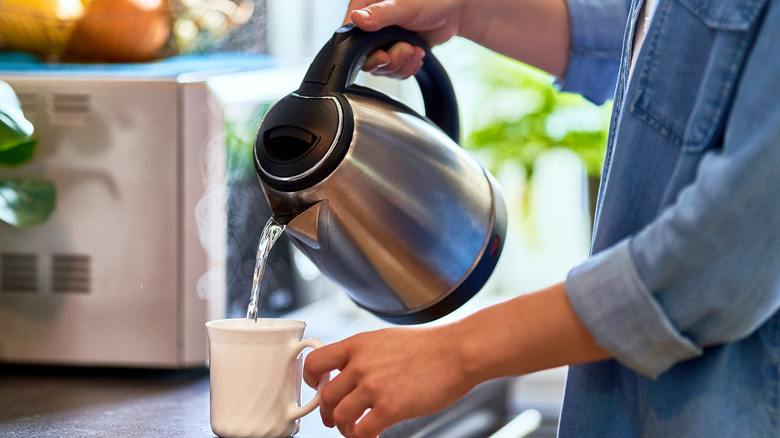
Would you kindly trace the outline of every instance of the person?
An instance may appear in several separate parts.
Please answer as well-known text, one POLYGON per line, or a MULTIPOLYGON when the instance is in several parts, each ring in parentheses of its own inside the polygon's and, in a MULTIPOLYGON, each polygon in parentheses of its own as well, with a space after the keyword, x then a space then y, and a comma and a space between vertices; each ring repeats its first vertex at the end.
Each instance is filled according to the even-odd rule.
MULTIPOLYGON (((481 381, 570 365, 558 431, 560 437, 780 437, 780 198, 780 50, 780 0, 443 0, 352 0, 346 18, 368 32, 393 24, 418 32, 430 45, 440 44, 457 35, 556 75, 560 89, 579 93, 597 103, 613 98, 613 110, 590 257, 559 283, 539 291, 521 295, 444 325, 391 328, 357 335, 309 353, 304 368, 304 380, 314 388, 325 373, 340 370, 322 389, 321 415, 325 426, 336 426, 346 437, 375 437, 390 426, 405 419, 430 414, 449 406, 481 381)), ((363 69, 387 76, 406 77, 420 68, 422 52, 401 42, 369 56, 363 69)))

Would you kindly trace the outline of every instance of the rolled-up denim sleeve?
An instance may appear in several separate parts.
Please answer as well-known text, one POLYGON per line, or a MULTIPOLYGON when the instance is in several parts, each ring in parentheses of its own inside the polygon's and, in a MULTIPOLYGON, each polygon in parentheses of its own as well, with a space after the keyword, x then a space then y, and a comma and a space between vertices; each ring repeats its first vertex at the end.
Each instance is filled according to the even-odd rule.
POLYGON ((620 61, 622 44, 628 13, 628 3, 623 0, 567 0, 571 23, 572 39, 569 62, 565 77, 558 80, 557 85, 563 91, 576 92, 595 103, 600 104, 613 97, 620 61))
POLYGON ((613 353, 618 361, 642 374, 655 377, 681 360, 698 355, 704 347, 736 341, 749 336, 780 309, 780 165, 780 60, 775 48, 780 32, 777 26, 765 26, 752 51, 752 60, 745 68, 724 133, 722 149, 707 151, 698 166, 696 178, 678 194, 675 202, 638 233, 596 254, 587 262, 571 271, 566 281, 566 290, 575 310, 600 344, 613 353))
POLYGON ((590 259, 570 272, 566 281, 566 291, 576 312, 601 346, 608 350, 624 365, 642 374, 654 377, 675 363, 701 354, 701 348, 684 336, 668 318, 665 310, 649 290, 635 267, 628 240, 624 241, 595 255, 590 259))

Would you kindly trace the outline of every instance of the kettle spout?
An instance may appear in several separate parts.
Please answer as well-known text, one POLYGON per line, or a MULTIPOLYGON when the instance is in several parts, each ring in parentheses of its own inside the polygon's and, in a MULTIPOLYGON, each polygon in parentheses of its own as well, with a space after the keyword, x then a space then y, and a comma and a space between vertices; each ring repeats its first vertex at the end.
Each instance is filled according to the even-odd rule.
POLYGON ((305 245, 313 249, 320 249, 327 241, 327 218, 329 211, 329 204, 327 200, 321 200, 298 215, 288 222, 286 228, 288 235, 296 239, 305 245))

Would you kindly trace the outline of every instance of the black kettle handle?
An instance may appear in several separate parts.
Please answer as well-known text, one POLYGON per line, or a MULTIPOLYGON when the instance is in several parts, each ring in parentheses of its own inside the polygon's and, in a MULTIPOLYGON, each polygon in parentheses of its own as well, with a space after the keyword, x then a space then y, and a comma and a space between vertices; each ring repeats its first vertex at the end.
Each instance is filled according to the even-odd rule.
POLYGON ((460 143, 460 122, 456 97, 452 84, 442 65, 433 55, 428 45, 415 34, 396 26, 387 27, 375 32, 366 32, 350 23, 339 28, 328 43, 320 50, 307 71, 298 93, 306 95, 344 93, 354 82, 368 54, 378 49, 387 50, 395 43, 403 41, 424 49, 426 53, 422 67, 415 77, 421 91, 425 108, 426 116, 456 142, 460 143))

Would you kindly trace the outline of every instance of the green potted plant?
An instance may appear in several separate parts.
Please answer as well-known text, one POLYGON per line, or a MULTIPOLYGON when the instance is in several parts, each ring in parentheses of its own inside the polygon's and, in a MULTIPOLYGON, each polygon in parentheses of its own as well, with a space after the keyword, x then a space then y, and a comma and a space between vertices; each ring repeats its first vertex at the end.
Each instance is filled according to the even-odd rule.
POLYGON ((494 172, 499 172, 503 166, 509 163, 519 164, 525 170, 527 182, 531 181, 536 161, 539 156, 556 148, 568 149, 575 153, 582 162, 589 181, 590 199, 594 201, 603 164, 611 105, 596 106, 578 95, 558 91, 554 85, 554 78, 545 73, 505 57, 493 53, 483 54, 481 76, 484 89, 481 93, 482 99, 474 128, 466 138, 465 146, 487 161, 494 172))
MULTIPOLYGON (((36 178, 6 178, 0 168, 0 220, 16 227, 24 227, 39 224, 47 220, 54 210, 56 199, 56 188, 51 180, 36 178)), ((32 136, 34 130, 33 126, 24 116, 17 96, 7 83, 0 81, 0 164, 4 167, 17 167, 32 159, 37 145, 37 139, 32 136)))

